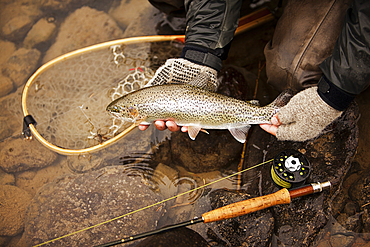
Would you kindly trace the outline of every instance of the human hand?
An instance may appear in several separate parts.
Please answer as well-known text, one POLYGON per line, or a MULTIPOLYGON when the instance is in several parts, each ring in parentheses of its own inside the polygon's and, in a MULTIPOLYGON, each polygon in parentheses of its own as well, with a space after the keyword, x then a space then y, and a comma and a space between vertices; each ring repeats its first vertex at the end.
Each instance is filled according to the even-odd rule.
MULTIPOLYGON (((187 126, 183 126, 181 127, 177 125, 174 121, 168 121, 158 120, 156 121, 155 122, 155 127, 159 130, 164 130, 167 128, 171 131, 176 132, 174 131, 178 131, 187 132, 188 131, 188 127, 187 126)), ((139 125, 139 129, 143 131, 147 129, 150 126, 148 125, 139 125)))
POLYGON ((260 127, 269 133, 275 135, 278 140, 305 141, 317 137, 325 128, 327 126, 340 116, 342 112, 333 108, 321 99, 317 92, 317 87, 311 87, 297 94, 290 100, 288 104, 280 109, 278 113, 273 116, 271 120, 271 124, 260 124, 260 127))
MULTIPOLYGON (((153 78, 147 83, 151 86, 175 83, 189 84, 200 87, 204 88, 211 91, 216 91, 219 84, 217 80, 217 71, 209 67, 203 65, 199 65, 182 58, 176 59, 168 59, 165 64, 160 67, 156 72, 153 78)), ((158 130, 163 130, 167 128, 171 131, 180 131, 187 132, 187 127, 184 126, 180 128, 174 121, 170 121, 156 120, 155 125, 158 130)), ((149 126, 140 124, 139 127, 140 130, 146 130, 149 126)))

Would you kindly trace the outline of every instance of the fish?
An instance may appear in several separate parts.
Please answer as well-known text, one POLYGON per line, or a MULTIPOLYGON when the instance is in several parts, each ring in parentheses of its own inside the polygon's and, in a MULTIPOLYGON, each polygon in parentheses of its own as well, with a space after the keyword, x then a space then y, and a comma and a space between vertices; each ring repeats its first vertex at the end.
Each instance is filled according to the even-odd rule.
POLYGON ((263 107, 259 106, 258 101, 244 101, 206 90, 202 88, 186 84, 166 84, 146 87, 132 92, 114 100, 105 109, 114 116, 122 120, 140 124, 148 125, 157 120, 172 120, 179 126, 188 126, 188 136, 194 141, 200 131, 207 133, 206 129, 227 129, 237 141, 244 143, 246 140, 246 135, 252 124, 270 123, 271 117, 278 112, 280 107, 285 104, 289 97, 289 93, 284 92, 277 97, 273 102, 263 107))

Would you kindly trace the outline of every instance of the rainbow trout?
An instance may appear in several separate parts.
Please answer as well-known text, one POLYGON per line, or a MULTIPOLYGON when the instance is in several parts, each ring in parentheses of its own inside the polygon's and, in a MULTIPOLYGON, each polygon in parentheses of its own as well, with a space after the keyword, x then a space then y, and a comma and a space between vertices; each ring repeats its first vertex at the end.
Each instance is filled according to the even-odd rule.
POLYGON ((188 126, 188 134, 193 141, 201 130, 206 129, 228 129, 235 139, 242 143, 246 141, 246 135, 252 123, 253 124, 270 123, 271 117, 278 112, 280 106, 282 106, 281 99, 285 97, 282 93, 279 97, 267 106, 261 107, 254 101, 243 101, 219 94, 211 92, 195 86, 180 84, 169 84, 143 88, 123 96, 110 103, 107 107, 107 111, 116 117, 124 120, 134 122, 138 124, 149 124, 156 120, 173 120, 178 126, 188 126))

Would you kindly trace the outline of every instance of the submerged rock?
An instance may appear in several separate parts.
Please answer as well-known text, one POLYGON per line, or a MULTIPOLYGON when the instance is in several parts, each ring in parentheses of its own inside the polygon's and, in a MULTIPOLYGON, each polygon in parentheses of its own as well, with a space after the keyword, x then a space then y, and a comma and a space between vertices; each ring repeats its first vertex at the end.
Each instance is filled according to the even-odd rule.
POLYGON ((11 56, 12 54, 16 49, 16 47, 14 43, 8 41, 0 40, 0 54, 3 54, 0 57, 0 64, 1 66, 6 63, 11 56))
POLYGON ((13 53, 2 70, 3 74, 11 79, 16 87, 19 87, 25 84, 27 80, 36 69, 41 55, 40 51, 36 49, 32 49, 20 48, 13 53))
POLYGON ((36 171, 32 170, 16 174, 16 186, 26 191, 31 195, 34 196, 38 190, 44 185, 51 182, 56 178, 65 174, 69 174, 71 173, 66 161, 65 159, 57 164, 42 168, 36 171))
POLYGON ((18 88, 17 91, 1 98, 0 99, 0 106, 2 110, 0 112, 0 141, 3 141, 5 138, 22 133, 23 115, 22 111, 21 102, 22 88, 18 88))
MULTIPOLYGON (((124 167, 109 167, 96 171, 80 175, 68 175, 55 180, 40 189, 28 208, 25 229, 25 236, 27 243, 34 245, 104 222, 160 201, 161 197, 151 190, 150 182, 138 173, 127 173, 124 167)), ((156 229, 157 222, 162 213, 160 209, 164 205, 160 204, 142 211, 134 213, 91 229, 57 240, 54 244, 65 246, 90 246, 105 243, 129 236, 156 229)))
POLYGON ((20 1, 15 1, 8 4, 4 4, 0 9, 0 23, 2 35, 4 35, 7 39, 11 40, 16 41, 22 40, 37 19, 42 13, 37 6, 31 3, 25 4, 20 1))
POLYGON ((13 83, 11 79, 0 74, 0 97, 2 97, 10 93, 13 89, 14 88, 13 83))
POLYGON ((120 1, 119 5, 117 6, 112 6, 110 10, 109 11, 109 15, 113 17, 123 30, 126 29, 129 24, 135 19, 144 11, 149 8, 153 8, 149 2, 149 1, 145 0, 127 1, 123 0, 125 1, 120 1))
POLYGON ((103 12, 89 7, 83 7, 78 9, 67 17, 61 26, 55 42, 49 49, 43 59, 43 63, 45 63, 56 57, 74 50, 95 44, 111 40, 117 39, 122 37, 123 33, 114 20, 110 16, 103 12))
POLYGON ((214 130, 210 130, 208 135, 200 132, 195 141, 190 139, 187 133, 183 133, 181 132, 172 134, 172 137, 170 142, 172 159, 174 163, 183 167, 189 171, 197 173, 202 172, 208 172, 218 170, 223 167, 230 165, 230 163, 240 158, 240 154, 242 149, 242 144, 235 140, 227 130, 220 131, 214 130))
POLYGON ((39 44, 43 42, 47 42, 54 34, 56 31, 56 26, 54 23, 50 22, 45 18, 41 18, 36 24, 35 23, 29 32, 27 34, 23 42, 24 46, 27 47, 32 48, 39 44))
POLYGON ((0 159, 0 167, 5 171, 9 173, 19 172, 29 170, 35 168, 40 168, 45 167, 51 164, 57 158, 57 154, 49 150, 37 141, 35 140, 27 141, 20 138, 12 138, 8 139, 1 144, 0 159))
POLYGON ((1 204, 0 209, 0 234, 3 236, 14 236, 22 232, 24 227, 25 217, 25 213, 26 209, 30 202, 31 197, 28 193, 21 189, 15 186, 7 185, 2 185, 0 188, 0 200, 1 204))

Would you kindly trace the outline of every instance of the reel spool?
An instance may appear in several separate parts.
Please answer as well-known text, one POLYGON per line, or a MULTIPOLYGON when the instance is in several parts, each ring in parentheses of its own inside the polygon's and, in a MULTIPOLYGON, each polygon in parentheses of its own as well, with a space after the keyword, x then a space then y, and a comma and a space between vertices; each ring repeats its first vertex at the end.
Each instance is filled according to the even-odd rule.
POLYGON ((271 169, 271 177, 275 184, 281 187, 286 188, 295 188, 300 186, 304 184, 306 179, 309 177, 311 170, 311 166, 309 162, 305 156, 301 153, 297 151, 293 150, 286 150, 279 153, 274 159, 271 169))

